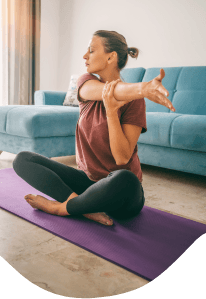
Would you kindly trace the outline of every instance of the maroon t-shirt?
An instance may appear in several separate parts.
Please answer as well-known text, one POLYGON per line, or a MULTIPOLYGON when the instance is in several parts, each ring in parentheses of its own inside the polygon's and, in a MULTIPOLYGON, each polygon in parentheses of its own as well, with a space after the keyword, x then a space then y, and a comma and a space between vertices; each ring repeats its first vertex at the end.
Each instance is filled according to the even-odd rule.
MULTIPOLYGON (((117 165, 111 151, 110 146, 108 126, 106 115, 106 112, 103 101, 82 101, 79 96, 79 90, 83 83, 91 79, 101 81, 94 75, 90 73, 86 73, 80 77, 77 83, 77 97, 79 101, 80 114, 76 128, 76 157, 77 169, 83 170, 91 180, 96 182, 105 177, 112 171, 120 169, 127 169, 133 172, 137 176, 142 184, 142 173, 139 158, 137 154, 137 145, 135 146, 134 151, 129 161, 126 165, 117 165)), ((146 117, 146 107, 144 98, 141 99, 134 100, 118 108, 118 116, 121 124, 131 124, 142 127, 141 133, 147 132, 146 117)))

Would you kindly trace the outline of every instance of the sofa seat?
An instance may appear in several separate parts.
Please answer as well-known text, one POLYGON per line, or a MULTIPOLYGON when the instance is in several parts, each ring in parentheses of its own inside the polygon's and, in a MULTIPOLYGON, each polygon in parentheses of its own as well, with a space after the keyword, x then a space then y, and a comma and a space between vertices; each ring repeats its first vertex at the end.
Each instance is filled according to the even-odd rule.
POLYGON ((73 107, 58 105, 9 105, 9 106, 0 106, 0 150, 16 154, 24 150, 41 154, 46 157, 55 157, 75 155, 75 136, 76 126, 79 116, 79 107, 73 107))
POLYGON ((165 112, 160 113, 158 112, 147 112, 147 131, 145 134, 141 134, 139 138, 138 143, 152 144, 155 145, 169 147, 171 146, 171 130, 172 124, 175 120, 177 118, 181 116, 181 114, 175 113, 170 113, 172 114, 165 112))
POLYGON ((188 115, 180 115, 179 117, 175 118, 172 124, 171 131, 171 147, 176 148, 188 150, 192 150, 197 151, 206 152, 206 115, 190 115, 186 114, 188 115))
POLYGON ((37 106, 21 105, 11 105, 9 106, 2 106, 0 110, 0 132, 12 135, 30 138, 48 137, 61 136, 75 136, 76 124, 79 117, 79 107, 71 107, 52 105, 48 106, 42 105, 37 106))
POLYGON ((187 115, 176 113, 169 113, 147 112, 147 124, 148 130, 146 134, 141 134, 139 138, 138 143, 150 144, 155 145, 176 148, 188 150, 192 150, 206 152, 206 115, 187 115))

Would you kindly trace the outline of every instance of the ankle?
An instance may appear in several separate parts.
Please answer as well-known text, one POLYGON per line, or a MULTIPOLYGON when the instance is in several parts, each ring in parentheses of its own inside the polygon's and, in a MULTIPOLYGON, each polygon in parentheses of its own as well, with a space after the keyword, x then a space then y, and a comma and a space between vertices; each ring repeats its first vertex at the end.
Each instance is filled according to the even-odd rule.
POLYGON ((73 198, 78 196, 78 193, 77 195, 74 191, 67 199, 67 201, 73 198))
POLYGON ((60 216, 65 216, 70 215, 67 210, 67 202, 71 199, 78 196, 78 193, 77 195, 74 191, 67 199, 65 202, 61 203, 60 204, 58 208, 58 212, 57 215, 60 216))

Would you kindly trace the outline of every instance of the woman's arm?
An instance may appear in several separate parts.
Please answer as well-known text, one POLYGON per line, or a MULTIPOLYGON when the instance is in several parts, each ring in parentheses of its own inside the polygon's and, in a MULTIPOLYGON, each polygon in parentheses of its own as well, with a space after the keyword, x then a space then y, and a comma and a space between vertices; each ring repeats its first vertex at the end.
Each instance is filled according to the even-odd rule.
MULTIPOLYGON (((160 74, 152 80, 148 82, 128 83, 122 82, 118 82, 115 87, 114 92, 114 96, 117 101, 126 101, 130 102, 136 99, 141 99, 145 97, 152 101, 161 105, 165 106, 175 112, 175 109, 170 101, 167 97, 169 93, 166 88, 162 84, 162 80, 165 76, 165 73, 163 69, 160 69, 160 74)), ((85 100, 102 101, 102 92, 105 84, 97 80, 90 80, 85 82, 82 86, 79 91, 80 96, 83 101, 85 100)))
POLYGON ((115 161, 117 165, 124 165, 128 163, 128 157, 130 153, 130 145, 122 129, 119 118, 117 113, 113 113, 113 114, 107 117, 108 128, 110 145, 111 152, 115 161))
MULTIPOLYGON (((121 126, 117 111, 126 102, 122 101, 117 101, 114 97, 114 89, 118 82, 118 80, 105 84, 105 89, 102 95, 103 100, 106 111, 108 127, 109 135, 110 146, 111 152, 114 158, 117 165, 123 165, 127 164, 130 159, 141 132, 142 128, 136 125, 124 124, 121 126)), ((142 112, 145 113, 145 110, 142 112)))
MULTIPOLYGON (((118 82, 118 83, 115 87, 114 93, 114 97, 118 100, 122 100, 130 102, 130 101, 143 98, 142 89, 143 82, 136 83, 132 83, 118 82)), ((80 98, 84 101, 88 100, 97 101, 103 101, 102 96, 102 92, 105 85, 105 83, 103 83, 97 80, 87 80, 82 86, 79 91, 80 98)))

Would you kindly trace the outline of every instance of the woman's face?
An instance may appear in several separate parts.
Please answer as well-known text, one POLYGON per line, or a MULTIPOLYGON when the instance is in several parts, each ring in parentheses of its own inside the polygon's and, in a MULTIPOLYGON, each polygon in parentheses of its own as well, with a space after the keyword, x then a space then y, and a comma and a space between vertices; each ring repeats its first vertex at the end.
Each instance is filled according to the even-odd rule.
POLYGON ((97 74, 102 71, 106 68, 108 64, 107 63, 110 53, 105 53, 101 38, 98 36, 93 36, 89 43, 87 52, 86 53, 83 57, 86 61, 85 60, 85 64, 87 68, 87 72, 90 73, 95 73, 97 74))

